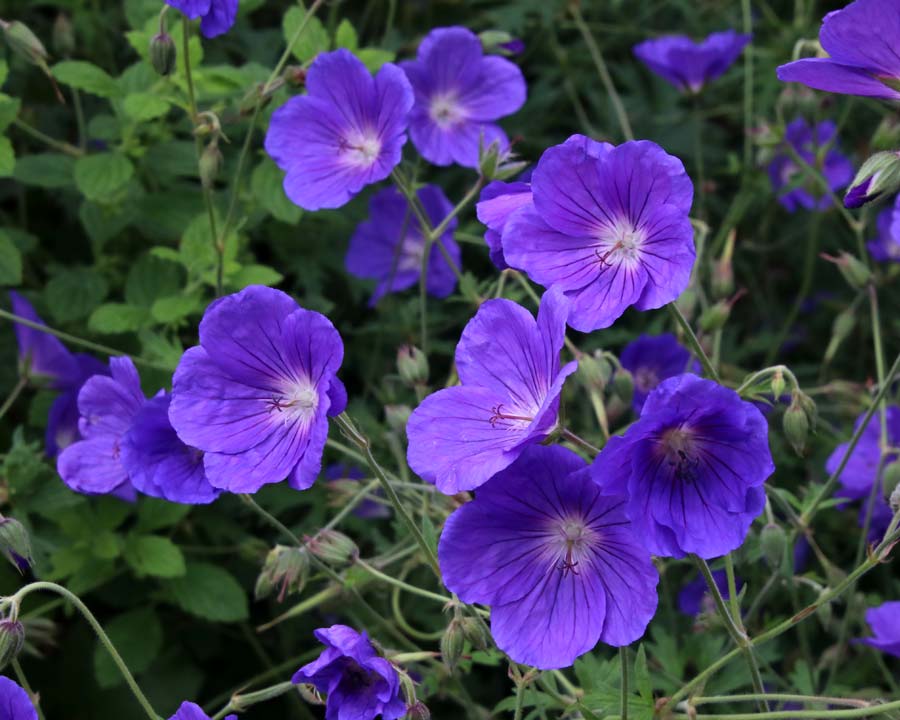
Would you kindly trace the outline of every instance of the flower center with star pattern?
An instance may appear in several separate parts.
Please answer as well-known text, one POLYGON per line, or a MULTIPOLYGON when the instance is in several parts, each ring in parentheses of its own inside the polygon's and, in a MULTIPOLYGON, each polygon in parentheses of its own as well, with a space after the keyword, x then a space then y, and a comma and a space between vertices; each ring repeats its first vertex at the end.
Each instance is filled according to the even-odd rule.
POLYGON ((585 557, 586 551, 593 539, 594 531, 587 527, 583 519, 576 517, 570 517, 559 522, 555 532, 558 539, 558 545, 555 549, 558 553, 558 560, 555 568, 565 574, 579 575, 578 566, 581 558, 585 557))
POLYGON ((348 164, 362 168, 367 168, 374 164, 381 152, 382 144, 375 130, 361 131, 355 130, 339 139, 339 151, 342 157, 348 164))
POLYGON ((600 231, 599 243, 594 249, 601 270, 616 265, 624 265, 630 268, 638 263, 640 256, 640 249, 646 238, 645 232, 633 226, 629 220, 619 220, 611 227, 605 227, 600 231))
POLYGON ((465 120, 465 115, 458 103, 458 99, 455 93, 444 93, 446 94, 437 95, 432 98, 428 110, 429 116, 440 128, 447 129, 454 126, 465 120))
POLYGON ((307 378, 286 386, 282 394, 274 396, 268 400, 269 412, 277 412, 282 414, 285 424, 295 420, 307 420, 313 416, 318 405, 319 397, 315 388, 307 378))

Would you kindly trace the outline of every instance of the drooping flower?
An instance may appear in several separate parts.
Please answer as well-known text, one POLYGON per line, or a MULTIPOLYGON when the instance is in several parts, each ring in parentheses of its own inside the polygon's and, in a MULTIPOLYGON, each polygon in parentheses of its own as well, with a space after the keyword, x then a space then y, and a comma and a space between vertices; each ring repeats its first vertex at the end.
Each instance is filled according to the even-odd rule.
POLYGON ((630 644, 641 636, 656 610, 658 576, 648 553, 641 545, 625 515, 626 498, 614 490, 615 483, 600 485, 592 481, 584 461, 562 446, 533 446, 524 451, 518 460, 479 489, 474 500, 455 511, 447 520, 439 542, 438 553, 444 584, 466 602, 491 605, 491 632, 499 648, 516 661, 546 670, 568 666, 601 641, 614 647, 630 644))
POLYGON ((134 416, 131 427, 125 435, 121 444, 122 462, 134 487, 144 494, 174 502, 186 504, 206 504, 216 499, 221 491, 213 487, 206 478, 202 452, 184 444, 178 437, 169 420, 168 414, 171 398, 169 394, 161 393, 146 402, 134 416))
POLYGON ((4 676, 0 676, 0 720, 38 720, 38 714, 27 692, 12 680, 4 676))
POLYGON ((265 149, 281 169, 285 171, 284 190, 292 202, 307 210, 339 207, 347 203, 365 186, 386 178, 400 161, 406 134, 408 115, 413 103, 413 93, 405 74, 395 65, 386 63, 373 78, 362 62, 345 48, 319 55, 310 68, 306 77, 307 95, 292 98, 273 113, 265 141, 265 149))
POLYGON ((96 375, 85 382, 78 396, 78 406, 80 414, 79 428, 82 439, 66 447, 60 454, 57 461, 57 469, 64 482, 75 491, 87 494, 113 494, 124 499, 133 499, 136 495, 122 460, 122 442, 135 416, 146 400, 141 389, 140 379, 132 360, 127 357, 112 357, 109 362, 111 377, 96 375))
POLYGON ((706 83, 719 77, 735 62, 751 39, 750 35, 738 33, 731 29, 711 34, 699 43, 684 35, 668 35, 644 41, 633 47, 634 55, 654 72, 682 92, 698 93, 706 83))
POLYGON ((823 20, 819 35, 820 44, 830 57, 801 59, 778 67, 776 76, 784 82, 799 82, 809 87, 830 92, 891 100, 900 100, 900 92, 897 84, 900 79, 900 58, 896 51, 900 38, 900 22, 894 0, 856 0, 842 9, 828 13, 823 20))
POLYGON ((860 638, 857 642, 865 643, 887 654, 900 658, 900 601, 888 601, 877 607, 869 608, 864 616, 872 631, 873 635, 869 637, 860 638))
MULTIPOLYGON (((711 614, 716 612, 714 602, 705 579, 699 573, 694 579, 684 585, 679 593, 677 602, 679 611, 685 615, 696 616, 702 613, 711 614)), ((726 570, 713 571, 713 578, 722 597, 727 600, 730 596, 727 579, 726 570)), ((740 593, 741 580, 736 577, 736 585, 740 593)))
MULTIPOLYGON (((804 119, 798 118, 786 126, 784 142, 789 144, 805 162, 820 169, 832 190, 836 191, 846 186, 853 177, 853 167, 849 160, 838 150, 836 134, 837 128, 832 121, 822 121, 816 125, 814 131, 804 119), (824 149, 824 159, 817 159, 824 149)), ((779 203, 791 213, 800 207, 810 210, 826 210, 832 203, 808 178, 807 171, 796 163, 786 149, 782 145, 769 165, 768 170, 773 189, 777 194, 779 203)))
POLYGON ((575 329, 586 332, 610 326, 631 304, 640 310, 656 309, 676 299, 687 286, 695 257, 692 226, 688 217, 694 190, 680 160, 664 152, 657 144, 647 141, 631 141, 616 147, 575 134, 563 144, 548 149, 542 156, 532 178, 533 203, 515 211, 506 224, 502 237, 503 253, 510 266, 523 270, 535 281, 547 287, 559 287, 572 302, 568 322, 575 329))
POLYGON ((467 167, 478 167, 479 147, 485 148, 497 141, 503 149, 509 144, 507 136, 495 121, 519 110, 526 99, 526 85, 522 73, 515 64, 504 58, 484 54, 481 42, 475 34, 462 26, 433 29, 421 42, 416 60, 400 63, 415 92, 415 104, 410 115, 410 136, 415 147, 424 158, 435 165, 446 166, 454 163, 467 167))
MULTIPOLYGON (((188 701, 182 703, 176 712, 168 720, 210 720, 209 716, 197 705, 188 701)), ((237 720, 237 715, 232 714, 225 717, 224 720, 237 720)))
POLYGON ((456 349, 455 359, 461 385, 440 390, 426 398, 413 412, 407 426, 409 465, 417 473, 447 495, 477 488, 516 459, 528 445, 542 442, 557 426, 560 396, 565 379, 578 368, 575 360, 560 368, 559 356, 564 340, 567 302, 560 292, 545 292, 536 321, 528 311, 510 300, 496 299, 485 302, 465 328, 456 349))
POLYGON ((219 299, 208 307, 199 327, 200 345, 185 352, 174 375, 169 418, 182 442, 203 452, 206 476, 212 486, 235 493, 255 492, 263 485, 287 478, 293 489, 310 488, 318 474, 328 430, 328 416, 341 413, 346 405, 346 391, 335 375, 343 359, 343 342, 331 322, 319 313, 303 309, 285 293, 264 286, 250 286, 239 292, 219 299))
POLYGON ((406 704, 402 697, 399 675, 391 663, 378 654, 365 632, 360 633, 345 625, 335 625, 314 631, 316 638, 326 647, 318 658, 298 670, 291 680, 296 684, 312 683, 318 691, 327 695, 325 720, 373 720, 379 716, 384 720, 396 720, 406 715, 406 704))
MULTIPOLYGON (((868 498, 878 477, 879 466, 882 460, 881 441, 881 425, 876 415, 868 423, 838 479, 840 486, 839 495, 856 500, 868 498)), ((889 447, 900 447, 900 406, 892 405, 886 408, 887 443, 889 447)), ((826 461, 825 468, 830 475, 836 472, 849 447, 849 442, 839 444, 826 461)), ((900 461, 900 457, 895 453, 884 456, 884 468, 892 463, 900 461)), ((864 416, 860 416, 853 427, 855 431, 860 425, 864 416)))
MULTIPOLYGON (((324 475, 326 481, 336 483, 347 481, 356 484, 366 476, 359 468, 345 464, 332 464, 325 468, 324 475)), ((391 516, 391 510, 387 505, 367 497, 354 508, 353 514, 363 519, 383 519, 391 516)), ((383 492, 379 489, 374 494, 379 497, 383 497, 383 492)))
MULTIPOLYGON (((358 226, 351 239, 345 263, 348 272, 356 277, 379 280, 369 304, 373 307, 384 294, 404 290, 417 284, 421 275, 422 262, 426 241, 422 225, 403 195, 394 188, 385 188, 374 195, 369 202, 369 218, 358 226)), ((431 245, 426 285, 428 292, 436 297, 443 298, 451 294, 456 284, 456 276, 436 242, 431 245)), ((432 184, 421 188, 417 193, 432 228, 436 227, 451 213, 452 205, 440 188, 432 184)), ((454 216, 441 236, 440 241, 458 269, 461 259, 460 250, 452 236, 459 222, 454 216)))
POLYGON ((191 20, 201 18, 200 29, 204 37, 213 38, 226 33, 235 23, 238 7, 238 0, 165 0, 166 4, 179 10, 191 20))
POLYGON ((754 519, 761 513, 765 503, 764 483, 775 469, 768 444, 768 426, 762 413, 751 403, 742 400, 735 391, 688 373, 663 381, 645 400, 640 419, 629 427, 624 435, 612 437, 592 466, 593 477, 626 486, 628 497, 627 514, 650 553, 677 558, 692 552, 703 558, 715 558, 740 547, 754 519))
POLYGON ((867 243, 867 247, 873 259, 880 262, 900 262, 900 195, 898 195, 893 204, 880 212, 877 218, 877 237, 867 243))
POLYGON ((620 356, 621 365, 631 373, 634 379, 634 391, 632 404, 636 412, 640 413, 647 395, 665 379, 687 372, 698 374, 702 371, 700 363, 692 357, 689 351, 681 345, 672 333, 664 333, 656 336, 642 335, 625 346, 620 356))
POLYGON ((484 237, 490 251, 490 259, 500 271, 509 267, 504 257, 501 239, 506 223, 513 212, 532 202, 531 187, 530 182, 520 180, 514 182, 492 181, 481 192, 479 201, 476 205, 477 218, 487 227, 484 237))

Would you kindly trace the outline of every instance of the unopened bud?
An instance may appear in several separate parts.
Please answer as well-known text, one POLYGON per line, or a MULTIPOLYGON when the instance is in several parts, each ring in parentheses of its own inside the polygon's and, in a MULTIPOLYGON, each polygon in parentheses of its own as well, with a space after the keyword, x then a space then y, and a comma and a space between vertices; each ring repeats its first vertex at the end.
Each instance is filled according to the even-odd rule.
POLYGON ((784 529, 780 526, 774 523, 768 523, 763 527, 760 537, 760 542, 763 554, 770 567, 774 570, 779 568, 783 562, 787 540, 784 529))
POLYGON ((48 57, 47 50, 39 39, 25 24, 19 21, 6 22, 0 21, 4 38, 11 50, 29 62, 44 68, 48 57))
POLYGON ((856 324, 856 317, 852 307, 843 311, 836 316, 832 324, 831 337, 828 345, 824 354, 824 361, 829 364, 836 354, 840 346, 853 330, 856 324))
POLYGON ((734 291, 734 277, 732 260, 736 236, 735 230, 732 230, 728 235, 721 256, 714 261, 712 269, 711 284, 712 294, 718 299, 723 299, 729 297, 734 291))
POLYGON ((158 74, 165 76, 170 75, 174 70, 176 65, 177 53, 175 44, 171 36, 166 31, 162 31, 152 37, 150 44, 150 53, 149 53, 151 64, 158 74))
POLYGON ((416 701, 415 703, 407 708, 407 718, 410 720, 430 720, 431 714, 426 705, 420 701, 416 701))
POLYGON ((624 368, 620 368, 615 371, 613 378, 613 391, 618 398, 626 405, 630 404, 632 400, 634 389, 634 381, 632 373, 624 368))
POLYGON ((842 275, 851 287, 858 290, 864 288, 871 280, 871 272, 867 266, 861 261, 849 253, 843 251, 836 257, 822 253, 821 257, 826 260, 835 264, 842 275))
POLYGON ((426 355, 417 347, 410 345, 404 345, 398 350, 397 359, 397 367, 398 373, 403 381, 410 386, 423 385, 427 383, 429 376, 429 364, 426 355))
POLYGON ((483 136, 479 142, 479 171, 485 181, 500 180, 506 180, 522 172, 528 164, 516 159, 517 155, 511 151, 511 147, 502 148, 498 140, 485 147, 483 143, 483 136))
POLYGON ((603 391, 613 376, 614 368, 611 362, 598 350, 593 355, 583 354, 578 359, 577 379, 589 390, 603 391))
POLYGON ((453 672, 461 657, 464 649, 465 639, 465 631, 460 618, 454 618, 449 624, 442 637, 440 643, 440 649, 443 662, 450 671, 453 672))
POLYGON ((870 202, 883 195, 895 193, 900 187, 900 152, 892 151, 885 151, 876 153, 868 158, 859 169, 844 198, 844 206, 850 208, 858 208, 870 202))
POLYGON ((900 485, 900 459, 896 459, 885 466, 882 477, 885 498, 889 499, 900 485))
POLYGON ((877 151, 882 150, 892 150, 900 145, 900 123, 891 114, 883 118, 873 135, 870 142, 873 149, 877 151))
POLYGON ((0 670, 5 669, 19 654, 24 647, 25 639, 25 630, 22 624, 18 620, 8 619, 0 620, 0 670))
POLYGON ((59 13, 54 22, 52 34, 52 43, 54 51, 57 55, 64 57, 70 57, 75 49, 75 39, 72 24, 68 16, 64 13, 59 13))
POLYGON ((0 518, 0 552, 22 573, 32 565, 33 561, 30 540, 27 532, 20 522, 12 518, 0 518))
POLYGON ((307 74, 307 69, 298 65, 289 65, 286 66, 282 75, 283 82, 293 87, 301 87, 305 85, 307 74))
POLYGON ((255 591, 256 599, 264 598, 277 588, 279 602, 283 601, 288 595, 300 592, 305 585, 309 571, 309 560, 306 550, 301 548, 277 545, 268 554, 262 570, 257 580, 255 591))
POLYGON ((359 555, 358 547, 349 537, 335 530, 325 530, 318 533, 308 541, 309 550, 318 558, 330 564, 340 565, 352 563, 359 555))
POLYGON ((490 637, 483 622, 479 622, 475 617, 464 617, 460 620, 465 639, 476 649, 481 650, 486 650, 490 644, 490 637))
POLYGON ((524 51, 525 47, 524 42, 520 39, 513 36, 507 32, 496 30, 487 30, 478 34, 483 48, 486 53, 494 53, 508 56, 517 55, 524 51))
POLYGON ((711 332, 721 329, 727 321, 730 315, 731 307, 731 303, 725 300, 722 300, 712 305, 701 314, 699 321, 700 328, 705 332, 711 332))
POLYGON ((796 394, 790 405, 785 412, 783 418, 783 429, 785 436, 798 455, 802 456, 805 449, 810 427, 809 419, 806 412, 797 398, 796 394))
POLYGON ((773 396, 774 403, 778 403, 784 392, 785 388, 785 380, 783 371, 780 368, 773 373, 770 383, 770 385, 773 396))
POLYGON ((386 405, 384 409, 385 411, 385 418, 388 425, 393 431, 401 434, 405 434, 407 424, 412 411, 408 405, 386 405))
POLYGON ((215 181, 221 170, 223 163, 223 157, 216 141, 208 143, 201 155, 199 161, 199 174, 203 187, 208 189, 213 187, 215 181))

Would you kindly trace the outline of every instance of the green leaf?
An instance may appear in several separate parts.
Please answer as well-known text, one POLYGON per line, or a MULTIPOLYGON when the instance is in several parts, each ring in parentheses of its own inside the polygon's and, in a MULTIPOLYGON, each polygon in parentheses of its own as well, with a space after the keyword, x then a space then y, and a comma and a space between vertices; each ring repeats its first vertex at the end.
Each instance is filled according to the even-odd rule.
POLYGON ((9 177, 13 176, 16 162, 15 154, 10 139, 4 136, 0 136, 0 177, 9 177))
POLYGON ((290 224, 296 224, 302 216, 302 210, 288 199, 283 188, 284 172, 277 167, 267 156, 254 170, 251 177, 251 188, 254 195, 262 207, 278 220, 290 224))
POLYGON ((186 612, 212 622, 236 622, 248 618, 248 606, 246 594, 234 577, 220 567, 206 563, 195 562, 187 564, 187 572, 184 577, 165 582, 164 598, 178 606, 186 612))
POLYGON ((144 122, 164 116, 168 111, 170 106, 169 102, 165 99, 151 93, 142 92, 132 94, 127 96, 123 103, 124 110, 130 117, 139 122, 144 122))
POLYGON ((653 702, 653 695, 652 686, 647 661, 645 648, 643 644, 640 644, 634 660, 634 682, 637 690, 642 699, 652 704, 653 702))
POLYGON ((51 69, 52 74, 58 81, 74 88, 106 98, 113 98, 119 95, 119 89, 115 80, 105 71, 89 62, 74 60, 67 60, 56 64, 51 69))
POLYGON ((151 311, 152 318, 160 323, 175 323, 193 314, 199 314, 204 308, 203 302, 197 298, 190 296, 176 295, 158 299, 152 304, 151 311))
MULTIPOLYGON (((292 51, 295 58, 301 62, 305 62, 312 59, 319 53, 329 50, 329 38, 326 30, 319 18, 313 17, 307 24, 298 40, 293 44, 292 51)), ((295 5, 289 9, 284 16, 282 25, 285 42, 290 43, 305 16, 305 11, 295 5)))
POLYGON ((61 323, 66 323, 86 317, 102 302, 108 291, 107 283, 103 275, 91 268, 81 268, 63 269, 48 282, 43 293, 44 299, 55 320, 61 323))
POLYGON ((111 200, 113 195, 124 187, 132 177, 134 172, 133 165, 127 157, 119 153, 107 152, 78 158, 74 167, 75 184, 87 199, 98 201, 106 201, 111 200))
POLYGON ((0 60, 0 85, 5 83, 8 73, 8 63, 4 60, 0 60))
POLYGON ((5 130, 13 121, 17 117, 21 103, 19 99, 0 93, 0 131, 5 130))
POLYGON ((138 330, 144 323, 149 313, 145 308, 120 303, 107 303, 96 308, 88 320, 88 327, 95 332, 106 334, 115 334, 138 330))
MULTIPOLYGON (((207 283, 214 285, 216 281, 217 256, 213 246, 212 234, 210 229, 208 215, 202 212, 192 220, 184 231, 179 248, 181 261, 191 276, 203 278, 207 283)), ((234 262, 237 252, 237 237, 234 231, 230 230, 226 239, 224 255, 225 263, 225 274, 230 275, 238 269, 234 262)))
POLYGON ((359 49, 356 54, 370 72, 377 72, 385 63, 392 62, 395 58, 395 53, 383 49, 371 47, 359 49))
POLYGON ((128 304, 147 308, 151 307, 158 298, 165 297, 176 293, 181 289, 184 273, 180 266, 148 253, 141 257, 131 268, 128 274, 125 287, 125 299, 128 304))
POLYGON ((108 530, 93 535, 91 540, 90 549, 91 554, 95 557, 102 560, 112 560, 118 557, 121 553, 120 537, 113 532, 108 530))
POLYGON ((136 529, 140 531, 150 532, 174 526, 190 512, 191 506, 161 500, 153 498, 144 498, 138 506, 138 513, 136 529))
POLYGON ((169 539, 161 536, 151 535, 131 535, 126 542, 124 556, 126 561, 135 571, 138 576, 151 576, 163 578, 176 578, 184 576, 186 572, 185 559, 180 549, 169 539))
MULTIPOLYGON (((113 644, 132 673, 137 674, 147 670, 162 650, 164 635, 163 627, 156 613, 150 608, 141 608, 118 615, 105 625, 105 629, 113 644)), ((103 688, 111 688, 124 683, 124 678, 105 647, 98 640, 95 647, 93 660, 95 676, 99 685, 103 688)))
POLYGON ((356 31, 351 22, 345 18, 341 22, 338 27, 335 36, 335 47, 340 48, 346 48, 352 51, 356 50, 358 46, 358 36, 356 31))
POLYGON ((229 285, 242 289, 249 285, 259 285, 274 286, 281 282, 283 276, 275 270, 267 266, 254 264, 241 267, 238 271, 229 275, 229 285))
POLYGON ((42 153, 44 154, 29 155, 18 158, 13 176, 18 181, 24 184, 50 189, 67 187, 73 185, 73 175, 75 160, 70 156, 59 153, 42 153))
POLYGON ((16 286, 22 283, 22 260, 20 252, 11 239, 4 233, 0 232, 0 285, 16 286))

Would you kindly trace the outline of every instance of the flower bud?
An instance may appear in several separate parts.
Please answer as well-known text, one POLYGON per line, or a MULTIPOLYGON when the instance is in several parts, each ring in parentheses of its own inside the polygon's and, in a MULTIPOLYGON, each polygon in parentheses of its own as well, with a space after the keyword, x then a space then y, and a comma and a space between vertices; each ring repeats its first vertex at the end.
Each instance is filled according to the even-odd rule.
POLYGON ((483 146, 483 136, 480 141, 479 152, 479 168, 481 176, 488 181, 494 180, 500 161, 500 143, 496 140, 486 147, 483 146))
POLYGON ((465 630, 459 618, 454 618, 449 624, 442 637, 440 643, 440 648, 442 659, 445 665, 452 674, 461 657, 464 649, 465 639, 465 630))
POLYGON ((490 637, 486 630, 484 623, 479 621, 473 617, 464 617, 460 620, 465 639, 476 649, 481 650, 486 650, 490 644, 490 637))
POLYGON ((885 151, 876 153, 868 158, 859 169, 844 198, 844 205, 848 208, 858 208, 885 194, 894 194, 900 187, 900 152, 894 151, 885 151))
POLYGON ((790 406, 786 410, 783 417, 783 429, 785 436, 798 455, 802 456, 805 448, 809 432, 810 424, 806 411, 804 410, 795 393, 790 406))
POLYGON ((870 142, 871 146, 874 150, 891 150, 896 147, 900 146, 900 123, 891 115, 883 118, 873 135, 870 142))
POLYGON ((325 530, 318 533, 308 541, 308 546, 311 553, 320 559, 331 564, 340 565, 351 563, 359 556, 359 549, 352 540, 344 534, 334 530, 325 530))
POLYGON ((7 618, 0 621, 0 670, 5 669, 19 654, 24 647, 25 639, 25 630, 22 624, 17 620, 7 618))
POLYGON ((721 256, 713 262, 711 281, 711 287, 714 298, 723 299, 728 297, 734 292, 734 278, 732 260, 736 236, 735 230, 732 230, 728 235, 721 256))
POLYGON ((59 13, 54 22, 52 33, 52 43, 54 51, 57 55, 64 57, 71 56, 75 49, 75 40, 74 33, 71 21, 65 13, 59 13))
POLYGON ((893 513, 900 512, 900 485, 897 485, 892 492, 889 498, 889 505, 893 513))
POLYGON ((175 44, 171 36, 164 30, 152 37, 150 44, 150 58, 151 64, 158 74, 162 76, 169 76, 174 70, 176 65, 177 53, 175 44))
POLYGON ((13 518, 0 517, 0 551, 21 573, 28 569, 33 563, 32 551, 29 536, 23 525, 13 518))
POLYGON ((428 360, 424 353, 416 347, 411 345, 404 345, 398 350, 397 359, 397 367, 398 373, 403 381, 410 386, 423 385, 427 383, 429 376, 429 365, 428 360))
POLYGON ((835 264, 842 275, 851 287, 858 290, 864 288, 871 280, 871 272, 865 264, 851 254, 842 251, 837 257, 830 256, 823 253, 821 257, 826 260, 835 264))
POLYGON ((277 545, 268 554, 262 570, 257 580, 255 590, 255 598, 261 599, 269 595, 277 586, 279 590, 278 597, 279 602, 283 601, 288 595, 301 592, 306 582, 309 571, 309 560, 306 550, 300 548, 277 545))
POLYGON ((770 386, 773 397, 773 401, 777 404, 784 393, 785 387, 785 380, 783 371, 780 368, 773 373, 770 383, 770 386))
POLYGON ((824 362, 829 364, 836 354, 840 346, 847 337, 853 330, 856 324, 856 317, 852 308, 848 308, 836 316, 832 325, 831 338, 824 354, 824 362))
POLYGON ((420 701, 416 701, 415 703, 407 708, 407 716, 408 720, 430 720, 431 714, 426 705, 420 701))
POLYGON ((626 405, 630 404, 632 400, 634 389, 634 381, 632 373, 624 368, 620 368, 615 371, 613 378, 613 391, 618 398, 626 405))
POLYGON ((770 522, 763 527, 760 537, 760 543, 764 557, 771 568, 775 570, 779 568, 784 560, 785 550, 787 542, 785 531, 781 526, 770 522))
POLYGON ((900 484, 900 459, 895 459, 886 465, 883 471, 882 478, 885 499, 889 499, 900 484))
POLYGON ((577 377, 583 386, 590 390, 603 391, 613 376, 614 368, 611 362, 600 351, 596 351, 593 355, 583 354, 578 359, 577 377))
POLYGON ((494 53, 507 56, 517 55, 524 51, 525 46, 523 41, 504 31, 494 30, 487 30, 482 32, 478 35, 485 53, 494 53))
POLYGON ((711 332, 722 329, 730 316, 731 304, 728 300, 721 300, 716 303, 705 310, 701 315, 699 321, 700 328, 705 332, 711 332))
POLYGON ((405 435, 406 427, 410 416, 412 412, 411 408, 407 405, 386 405, 384 409, 386 422, 392 431, 405 435))
POLYGON ((199 161, 199 174, 203 187, 208 189, 213 187, 216 178, 221 170, 223 163, 223 157, 221 151, 219 150, 217 141, 208 143, 201 155, 199 161))
POLYGON ((29 62, 44 68, 48 58, 48 54, 43 44, 31 30, 23 23, 19 21, 6 22, 0 21, 5 41, 13 52, 19 55, 29 62))

